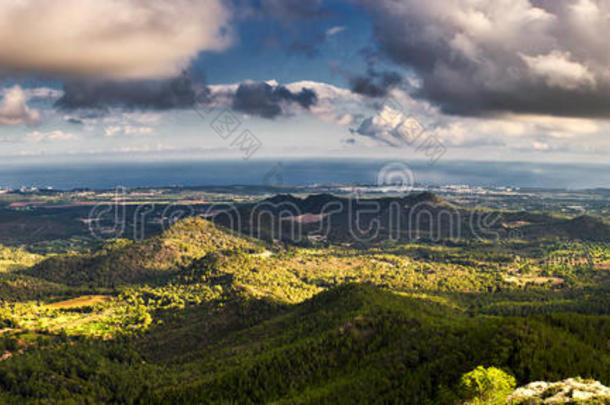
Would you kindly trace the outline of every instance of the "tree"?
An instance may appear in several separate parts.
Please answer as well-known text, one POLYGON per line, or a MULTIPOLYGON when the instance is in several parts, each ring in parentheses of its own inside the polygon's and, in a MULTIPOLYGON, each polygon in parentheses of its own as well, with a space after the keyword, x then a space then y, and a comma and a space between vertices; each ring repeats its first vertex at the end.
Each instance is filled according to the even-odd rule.
POLYGON ((513 376, 497 368, 493 367, 486 368, 479 366, 474 370, 463 375, 460 380, 458 387, 458 394, 461 400, 464 404, 473 405, 504 405, 508 396, 513 392, 516 386, 516 381, 513 376))

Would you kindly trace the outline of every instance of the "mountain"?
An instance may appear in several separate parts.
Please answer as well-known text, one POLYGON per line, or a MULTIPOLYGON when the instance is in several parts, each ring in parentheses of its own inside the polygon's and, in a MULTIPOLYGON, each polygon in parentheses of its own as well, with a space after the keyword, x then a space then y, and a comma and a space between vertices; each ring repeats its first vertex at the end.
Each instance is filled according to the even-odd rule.
POLYGON ((531 240, 544 239, 575 239, 593 241, 610 241, 610 225, 599 218, 588 216, 571 219, 541 213, 496 211, 486 208, 461 207, 447 202, 430 191, 401 197, 369 198, 350 198, 321 194, 300 198, 288 194, 278 195, 257 203, 246 204, 216 216, 214 221, 248 235, 269 241, 276 240, 300 244, 307 243, 312 239, 338 243, 352 243, 364 245, 390 240, 406 242, 413 241, 441 241, 463 239, 478 239, 491 240, 511 238, 531 240))

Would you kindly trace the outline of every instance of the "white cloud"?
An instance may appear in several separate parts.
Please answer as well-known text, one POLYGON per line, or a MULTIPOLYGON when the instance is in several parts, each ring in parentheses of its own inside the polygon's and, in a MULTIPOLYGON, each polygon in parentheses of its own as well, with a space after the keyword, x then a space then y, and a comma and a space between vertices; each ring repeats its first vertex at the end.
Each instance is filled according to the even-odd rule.
POLYGON ((294 92, 304 88, 308 88, 314 91, 317 96, 317 103, 310 107, 309 111, 315 116, 323 121, 335 123, 342 126, 349 126, 354 124, 363 113, 369 101, 362 96, 353 93, 349 90, 325 83, 309 81, 300 81, 285 85, 289 90, 294 92))
POLYGON ((407 117, 399 111, 389 106, 385 105, 381 111, 376 115, 365 119, 353 133, 368 137, 391 146, 398 147, 406 146, 413 143, 413 141, 424 133, 425 129, 419 121, 412 117, 407 117))
POLYGON ((35 131, 31 132, 27 135, 27 139, 32 142, 37 143, 44 141, 70 141, 79 139, 78 136, 71 133, 67 133, 60 130, 53 130, 55 131, 45 132, 35 131))
POLYGON ((129 0, 7 0, 0 3, 0 63, 4 68, 58 74, 70 74, 100 76, 119 78, 142 78, 174 75, 202 50, 222 50, 228 46, 231 39, 227 33, 231 15, 223 0, 159 0, 151 1, 129 0))
POLYGON ((119 126, 109 126, 105 128, 104 133, 105 137, 110 137, 120 135, 148 135, 153 133, 153 128, 149 127, 140 127, 128 125, 119 126))
POLYGON ((326 30, 326 37, 330 37, 342 32, 346 30, 346 27, 344 26, 335 26, 326 30))
POLYGON ((579 0, 569 6, 570 10, 572 11, 574 20, 584 25, 592 26, 599 22, 601 11, 598 5, 594 1, 590 0, 579 0))
POLYGON ((541 115, 507 115, 506 118, 512 122, 520 122, 528 125, 530 129, 530 133, 542 133, 546 135, 561 138, 579 137, 579 136, 595 134, 601 130, 601 121, 591 120, 593 119, 556 117, 541 115))
POLYGON ((594 87, 596 83, 595 78, 587 67, 577 62, 571 61, 571 55, 566 52, 554 51, 546 55, 528 56, 521 53, 521 56, 533 73, 535 75, 542 77, 550 87, 557 87, 569 90, 573 90, 586 87, 594 87))
POLYGON ((532 146, 535 150, 542 151, 546 151, 550 149, 550 145, 548 143, 540 142, 534 142, 532 145, 532 146))
POLYGON ((27 95, 18 85, 5 90, 3 99, 0 105, 0 124, 14 125, 21 124, 31 125, 37 123, 41 117, 37 110, 29 108, 27 104, 27 95))
MULTIPOLYGON (((51 100, 55 100, 59 98, 63 95, 63 91, 47 87, 36 87, 34 88, 22 88, 22 90, 28 100, 32 99, 51 100)), ((5 88, 0 90, 0 95, 4 96, 13 88, 5 88)))

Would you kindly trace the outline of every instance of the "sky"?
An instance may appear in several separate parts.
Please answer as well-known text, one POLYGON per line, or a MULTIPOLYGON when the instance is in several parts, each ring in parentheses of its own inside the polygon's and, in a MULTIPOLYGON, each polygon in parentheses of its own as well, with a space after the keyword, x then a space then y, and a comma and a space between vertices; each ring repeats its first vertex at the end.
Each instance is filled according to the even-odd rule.
POLYGON ((428 160, 433 163, 441 159, 508 161, 606 163, 610 150, 610 48, 605 40, 610 27, 610 0, 243 0, 5 0, 0 3, 0 159, 5 162, 37 162, 74 159, 131 161, 188 159, 389 158, 428 160))

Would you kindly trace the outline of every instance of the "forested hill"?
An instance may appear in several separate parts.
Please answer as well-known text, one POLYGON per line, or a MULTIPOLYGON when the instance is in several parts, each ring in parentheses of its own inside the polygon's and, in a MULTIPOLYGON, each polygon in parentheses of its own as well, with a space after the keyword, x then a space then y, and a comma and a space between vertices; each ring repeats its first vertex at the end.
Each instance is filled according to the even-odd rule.
POLYGON ((534 213, 523 211, 499 211, 481 207, 463 206, 452 204, 429 192, 423 192, 399 197, 373 198, 350 198, 321 193, 302 198, 287 194, 275 196, 257 203, 239 205, 213 217, 216 222, 246 234, 267 240, 279 239, 288 242, 303 242, 312 239, 329 241, 333 243, 374 243, 389 240, 409 241, 422 240, 435 241, 465 239, 515 239, 533 240, 544 239, 579 240, 605 242, 610 241, 610 224, 601 218, 587 215, 572 218, 548 213, 534 213))
POLYGON ((397 294, 370 286, 349 284, 323 292, 300 304, 277 307, 270 302, 242 300, 228 302, 222 310, 209 312, 209 307, 196 307, 182 313, 179 318, 166 317, 166 321, 130 343, 118 341, 101 342, 81 340, 49 349, 41 347, 0 363, 0 398, 9 403, 20 403, 28 399, 71 400, 113 403, 284 403, 355 403, 460 404, 471 395, 460 387, 460 377, 480 365, 497 367, 514 376, 519 384, 540 380, 555 381, 575 374, 610 382, 610 362, 604 337, 610 327, 609 317, 578 317, 557 315, 526 318, 510 318, 470 315, 453 306, 434 299, 397 294))
POLYGON ((198 217, 192 217, 175 223, 161 234, 138 242, 126 240, 118 240, 110 242, 102 249, 92 255, 84 254, 70 254, 51 257, 23 273, 46 280, 76 286, 82 285, 109 286, 124 283, 142 282, 156 278, 167 278, 176 272, 182 266, 188 265, 192 260, 213 251, 237 249, 246 253, 262 251, 263 247, 260 243, 234 234, 198 217))

